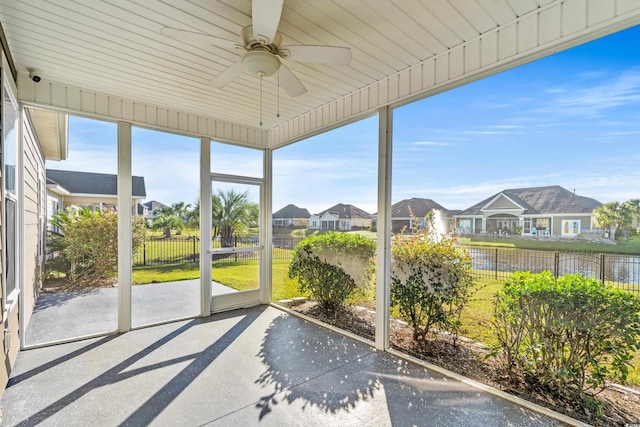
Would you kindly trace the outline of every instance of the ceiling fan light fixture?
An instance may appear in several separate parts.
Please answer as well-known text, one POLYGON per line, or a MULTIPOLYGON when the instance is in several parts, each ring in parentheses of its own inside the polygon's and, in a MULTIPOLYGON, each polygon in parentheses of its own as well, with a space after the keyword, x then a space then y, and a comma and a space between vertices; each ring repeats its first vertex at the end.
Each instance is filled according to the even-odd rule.
POLYGON ((280 61, 278 57, 266 51, 249 51, 242 58, 242 63, 245 70, 251 74, 262 77, 267 77, 272 75, 280 68, 280 61))

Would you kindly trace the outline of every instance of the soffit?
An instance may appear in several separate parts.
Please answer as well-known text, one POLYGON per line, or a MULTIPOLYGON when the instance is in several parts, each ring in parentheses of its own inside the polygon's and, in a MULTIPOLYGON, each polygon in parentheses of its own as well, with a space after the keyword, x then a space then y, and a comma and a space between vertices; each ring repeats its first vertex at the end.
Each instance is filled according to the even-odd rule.
POLYGON ((35 132, 43 152, 45 159, 52 160, 65 160, 68 154, 67 131, 67 121, 64 114, 53 111, 33 108, 28 108, 29 116, 33 124, 35 132))
MULTIPOLYGON (((461 0, 285 0, 279 28, 286 44, 324 44, 349 46, 354 58, 349 66, 331 66, 289 62, 288 66, 300 79, 309 92, 293 99, 281 91, 278 101, 276 82, 267 78, 263 83, 263 127, 259 126, 260 83, 257 78, 244 74, 223 89, 213 88, 207 83, 228 66, 240 60, 239 52, 211 46, 197 46, 173 40, 160 34, 160 28, 167 26, 197 31, 235 40, 243 27, 251 23, 251 2, 247 0, 192 0, 177 2, 154 0, 133 0, 92 1, 54 0, 46 1, 0 0, 0 18, 16 65, 24 81, 27 67, 36 68, 43 81, 29 91, 32 103, 57 104, 49 100, 51 93, 73 87, 85 93, 110 94, 136 103, 133 108, 157 106, 203 118, 240 126, 240 130, 229 127, 222 133, 241 136, 237 141, 265 143, 258 132, 278 130, 277 143, 298 138, 303 132, 294 122, 305 115, 371 87, 428 61, 480 40, 485 33, 495 35, 489 42, 510 47, 529 49, 545 42, 547 38, 558 38, 620 16, 638 8, 638 3, 626 0, 461 0), (549 31, 539 25, 543 21, 552 23, 549 31), (50 96, 44 101, 38 100, 45 92, 50 96), (536 19, 522 20, 536 13, 536 19), (498 36, 497 29, 509 29, 498 36), (280 118, 275 116, 279 104, 280 118)), ((477 61, 482 66, 482 57, 453 55, 448 61, 477 61)), ((457 77, 447 70, 446 80, 457 77)), ((500 61, 512 59, 498 54, 500 61)), ((377 88, 373 95, 382 98, 377 88)))

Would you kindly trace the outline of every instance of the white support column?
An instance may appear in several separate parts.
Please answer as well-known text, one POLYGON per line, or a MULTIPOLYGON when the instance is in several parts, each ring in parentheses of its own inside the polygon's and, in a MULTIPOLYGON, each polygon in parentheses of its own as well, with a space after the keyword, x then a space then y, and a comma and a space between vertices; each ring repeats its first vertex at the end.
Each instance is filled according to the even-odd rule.
POLYGON ((267 304, 271 302, 272 292, 272 199, 272 149, 265 149, 263 156, 263 173, 264 177, 263 181, 260 220, 260 233, 261 243, 263 246, 260 264, 260 297, 263 304, 267 304))
POLYGON ((131 123, 118 122, 118 164, 117 187, 118 213, 118 332, 125 332, 131 330, 132 324, 132 234, 131 228, 132 218, 132 199, 131 140, 131 123))
POLYGON ((211 209, 211 156, 210 139, 202 137, 200 145, 200 235, 200 275, 201 281, 200 292, 201 302, 200 315, 204 317, 211 315, 212 282, 211 257, 209 252, 211 245, 211 232, 212 228, 211 209))
POLYGON ((392 171, 392 109, 388 107, 379 109, 378 191, 377 253, 376 312, 375 347, 380 350, 389 349, 390 296, 391 270, 391 197, 392 171))
MULTIPOLYGON (((26 346, 26 328, 24 311, 26 308, 25 294, 27 284, 24 279, 25 261, 25 256, 29 256, 33 254, 25 254, 26 231, 25 226, 26 221, 25 214, 25 175, 24 152, 25 146, 24 142, 23 121, 25 118, 24 106, 18 109, 18 119, 16 125, 17 160, 16 169, 17 202, 16 209, 17 230, 18 235, 15 246, 17 266, 15 264, 15 279, 16 289, 19 289, 18 301, 19 319, 19 330, 20 350, 26 346)), ((2 198, 0 198, 0 203, 2 203, 2 198)), ((39 234, 38 239, 42 238, 39 234)))

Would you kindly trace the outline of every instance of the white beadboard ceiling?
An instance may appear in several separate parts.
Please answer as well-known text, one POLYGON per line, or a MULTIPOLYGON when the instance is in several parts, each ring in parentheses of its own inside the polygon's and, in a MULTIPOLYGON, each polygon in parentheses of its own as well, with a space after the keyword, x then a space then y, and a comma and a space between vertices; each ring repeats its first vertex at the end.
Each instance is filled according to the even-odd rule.
MULTIPOLYGON (((637 17, 638 0, 285 0, 279 28, 285 44, 323 44, 347 46, 352 49, 353 59, 349 66, 331 66, 288 62, 289 67, 309 90, 306 94, 292 99, 281 89, 279 100, 280 119, 276 117, 277 87, 273 79, 265 79, 263 85, 263 127, 259 126, 259 79, 245 74, 222 89, 211 88, 209 81, 228 66, 240 59, 240 52, 211 46, 191 45, 161 35, 159 30, 165 26, 201 32, 238 41, 241 29, 251 23, 251 1, 244 0, 0 0, 0 18, 18 73, 25 77, 28 67, 35 68, 43 80, 39 85, 53 82, 99 93, 110 94, 142 104, 158 106, 260 130, 270 131, 285 126, 302 133, 297 126, 305 127, 304 115, 418 65, 460 46, 470 44, 499 29, 517 28, 493 39, 507 47, 504 37, 511 37, 514 50, 532 48, 544 42, 546 37, 562 38, 572 25, 580 30, 610 19, 631 13, 637 17), (525 19, 534 14, 541 16, 539 20, 525 19), (528 46, 526 36, 536 39, 528 46), (550 30, 542 28, 540 22, 546 22, 550 30)), ((481 66, 484 59, 469 52, 457 56, 463 69, 475 61, 481 66)), ((637 21, 627 19, 623 25, 627 26, 637 21)), ((446 78, 455 77, 450 70, 446 78)), ((416 79, 410 75, 411 86, 416 79)), ((373 94, 381 97, 380 89, 373 94)))

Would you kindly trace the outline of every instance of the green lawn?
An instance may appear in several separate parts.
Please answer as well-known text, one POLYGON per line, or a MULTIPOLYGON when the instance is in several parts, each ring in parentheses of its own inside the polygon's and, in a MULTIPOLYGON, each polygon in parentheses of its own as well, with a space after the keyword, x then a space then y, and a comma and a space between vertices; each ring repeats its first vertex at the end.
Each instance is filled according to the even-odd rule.
POLYGON ((194 279, 200 278, 199 263, 189 263, 187 264, 177 264, 158 266, 136 267, 132 270, 133 284, 136 285, 176 281, 194 279))
POLYGON ((463 330, 465 336, 489 345, 495 344, 490 324, 493 318, 493 302, 495 293, 502 287, 502 281, 493 279, 480 278, 476 279, 477 289, 469 304, 462 313, 463 330))
MULTIPOLYGON (((257 289, 258 285, 258 261, 254 260, 247 261, 236 261, 220 262, 213 264, 212 273, 213 280, 237 290, 257 289)), ((195 279, 200 277, 199 265, 195 263, 177 264, 158 266, 137 267, 133 269, 133 284, 135 285, 195 279)), ((288 279, 288 270, 290 259, 278 259, 273 261, 272 268, 273 285, 272 296, 274 301, 300 296, 297 279, 288 279)))
POLYGON ((636 255, 640 254, 640 236, 631 236, 629 240, 616 242, 618 244, 612 244, 589 242, 546 240, 544 239, 527 239, 503 237, 481 236, 472 236, 470 237, 462 237, 456 238, 459 244, 467 246, 482 246, 512 248, 558 251, 573 251, 603 253, 630 254, 636 255))

